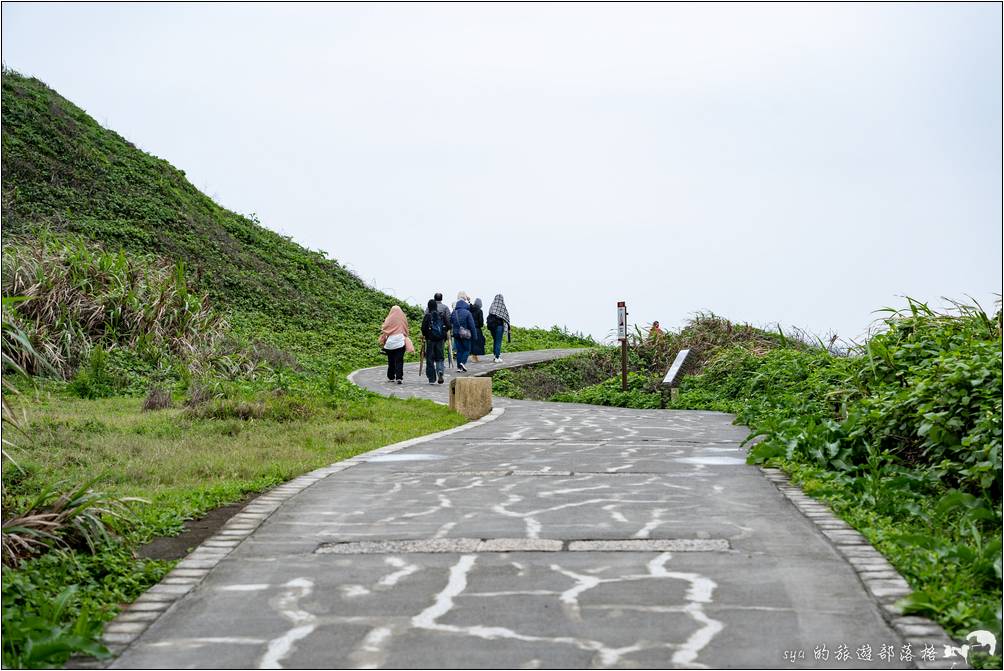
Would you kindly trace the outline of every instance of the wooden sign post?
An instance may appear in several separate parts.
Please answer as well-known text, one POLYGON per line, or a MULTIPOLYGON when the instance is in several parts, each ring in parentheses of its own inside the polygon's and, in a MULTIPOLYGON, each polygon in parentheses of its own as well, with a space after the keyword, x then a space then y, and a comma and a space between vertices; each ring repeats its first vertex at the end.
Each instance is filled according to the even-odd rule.
POLYGON ((627 391, 628 388, 627 379, 627 315, 626 304, 623 300, 617 303, 618 315, 618 338, 621 342, 622 358, 621 374, 622 382, 622 391, 627 391))

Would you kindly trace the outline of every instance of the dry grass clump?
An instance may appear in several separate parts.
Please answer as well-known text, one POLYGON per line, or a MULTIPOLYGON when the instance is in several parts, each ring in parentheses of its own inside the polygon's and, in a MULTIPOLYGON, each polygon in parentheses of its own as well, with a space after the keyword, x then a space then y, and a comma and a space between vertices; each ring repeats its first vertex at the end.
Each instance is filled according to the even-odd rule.
POLYGON ((807 335, 799 331, 786 335, 779 330, 775 333, 746 324, 737 324, 715 314, 699 312, 678 333, 670 332, 649 337, 637 329, 630 339, 631 345, 650 371, 656 372, 668 370, 678 352, 684 349, 690 349, 691 353, 688 359, 688 373, 695 374, 699 373, 716 352, 725 347, 740 346, 757 356, 762 356, 771 350, 780 347, 792 347, 798 349, 807 349, 813 345, 807 335))
POLYGON ((127 506, 128 502, 145 500, 133 497, 112 497, 92 489, 92 480, 60 492, 67 484, 62 482, 45 487, 26 507, 22 513, 4 519, 2 525, 2 560, 5 565, 15 566, 21 559, 41 553, 54 546, 71 548, 85 547, 92 553, 113 537, 104 518, 133 519, 133 515, 127 506))
MULTIPOLYGON (((110 252, 76 237, 58 237, 43 232, 37 236, 4 240, 1 290, 4 296, 19 296, 19 302, 11 317, 41 356, 64 377, 72 375, 95 345, 135 348, 139 353, 158 350, 186 357, 211 347, 221 338, 226 325, 222 318, 211 310, 207 297, 188 289, 183 264, 169 265, 151 256, 136 256, 110 252)), ((11 349, 11 358, 30 375, 40 373, 35 359, 11 349)), ((9 350, 6 335, 3 348, 9 350)))
POLYGON ((159 385, 153 385, 150 388, 142 406, 144 411, 159 410, 173 407, 173 401, 172 396, 169 390, 159 385))
POLYGON ((303 399, 289 396, 272 396, 267 398, 253 399, 215 398, 199 404, 189 406, 185 409, 184 416, 191 419, 234 420, 248 421, 253 420, 269 420, 277 422, 287 422, 308 419, 316 413, 314 407, 303 399))

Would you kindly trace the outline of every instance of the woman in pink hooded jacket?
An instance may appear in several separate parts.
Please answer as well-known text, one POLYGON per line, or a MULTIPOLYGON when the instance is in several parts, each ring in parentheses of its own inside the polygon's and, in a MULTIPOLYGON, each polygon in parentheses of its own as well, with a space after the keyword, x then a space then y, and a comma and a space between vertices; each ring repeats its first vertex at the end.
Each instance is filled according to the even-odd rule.
POLYGON ((381 334, 378 341, 388 358, 388 365, 387 376, 389 381, 403 384, 403 370, 405 352, 414 352, 414 346, 409 336, 409 330, 407 318, 400 306, 394 305, 390 310, 382 325, 381 334))

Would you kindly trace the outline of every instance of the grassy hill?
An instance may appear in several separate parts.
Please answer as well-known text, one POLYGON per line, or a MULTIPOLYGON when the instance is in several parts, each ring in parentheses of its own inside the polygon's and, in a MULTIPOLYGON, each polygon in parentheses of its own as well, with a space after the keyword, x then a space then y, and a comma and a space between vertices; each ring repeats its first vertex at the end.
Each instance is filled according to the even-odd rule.
MULTIPOLYGON (((225 210, 193 186, 181 170, 141 150, 115 132, 101 127, 87 113, 36 79, 3 72, 2 149, 2 212, 5 236, 34 237, 40 229, 77 235, 111 250, 122 249, 131 254, 151 254, 170 263, 183 262, 190 289, 209 294, 210 304, 227 312, 235 333, 268 341, 293 353, 309 368, 322 373, 328 366, 343 370, 380 360, 374 339, 391 304, 400 304, 413 320, 421 317, 421 309, 369 287, 340 263, 261 226, 256 219, 225 210)), ((540 347, 588 345, 592 342, 556 330, 514 330, 514 350, 540 347)), ((359 222, 339 222, 348 231, 359 222)))
POLYGON ((206 290, 215 301, 237 311, 271 316, 303 327, 333 321, 352 324, 380 321, 396 299, 369 287, 338 263, 263 227, 256 220, 225 210, 194 187, 182 172, 165 161, 144 152, 113 131, 102 128, 85 112, 39 81, 8 72, 3 73, 3 174, 2 213, 7 234, 30 234, 40 223, 60 231, 75 232, 110 247, 121 247, 129 252, 150 253, 187 264, 193 287, 206 290))

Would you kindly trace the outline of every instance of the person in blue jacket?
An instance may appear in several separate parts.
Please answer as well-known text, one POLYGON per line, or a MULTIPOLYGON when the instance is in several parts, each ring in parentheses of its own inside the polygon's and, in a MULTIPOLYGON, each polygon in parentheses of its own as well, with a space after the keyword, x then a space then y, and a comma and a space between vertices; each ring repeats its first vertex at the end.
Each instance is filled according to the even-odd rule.
POLYGON ((459 299, 451 316, 453 336, 455 337, 457 368, 462 371, 467 372, 466 363, 471 350, 472 337, 476 328, 475 320, 471 314, 467 301, 459 299))

